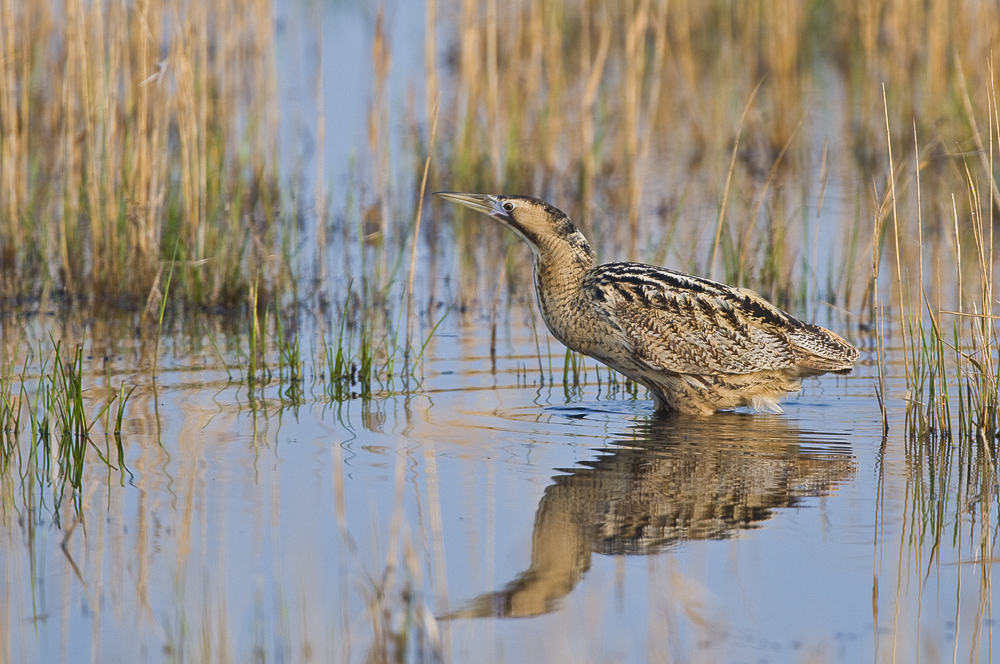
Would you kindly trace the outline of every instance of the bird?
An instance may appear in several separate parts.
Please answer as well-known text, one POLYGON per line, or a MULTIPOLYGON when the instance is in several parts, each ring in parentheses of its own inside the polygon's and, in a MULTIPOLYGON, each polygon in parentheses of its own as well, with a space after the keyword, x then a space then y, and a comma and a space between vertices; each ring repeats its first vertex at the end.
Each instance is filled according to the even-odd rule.
POLYGON ((590 243, 562 210, 531 196, 436 192, 437 197, 488 215, 522 238, 533 254, 533 282, 539 311, 552 335, 566 347, 600 362, 649 389, 656 411, 707 415, 744 406, 756 411, 782 412, 778 399, 801 388, 801 378, 830 372, 849 373, 860 352, 838 334, 817 325, 802 321, 776 307, 754 291, 657 266, 632 262, 598 263, 590 243))

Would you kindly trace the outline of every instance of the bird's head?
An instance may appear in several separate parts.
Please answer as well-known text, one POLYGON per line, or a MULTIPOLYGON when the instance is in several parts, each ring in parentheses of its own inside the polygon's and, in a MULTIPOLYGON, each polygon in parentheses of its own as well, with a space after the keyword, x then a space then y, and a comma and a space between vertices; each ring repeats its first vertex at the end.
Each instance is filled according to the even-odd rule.
POLYGON ((588 242, 564 212, 537 198, 514 195, 496 195, 444 192, 436 192, 437 196, 449 201, 489 215, 520 236, 529 245, 536 258, 557 247, 567 245, 574 251, 592 258, 593 253, 588 242))

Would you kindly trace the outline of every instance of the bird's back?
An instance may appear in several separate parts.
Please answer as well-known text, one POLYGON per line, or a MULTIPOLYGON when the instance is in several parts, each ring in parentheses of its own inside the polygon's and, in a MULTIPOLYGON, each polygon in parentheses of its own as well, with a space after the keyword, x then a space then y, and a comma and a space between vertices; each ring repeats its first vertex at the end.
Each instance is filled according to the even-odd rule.
POLYGON ((634 263, 607 263, 595 267, 583 281, 583 291, 611 316, 644 357, 656 368, 684 373, 748 373, 764 370, 796 367, 821 372, 848 370, 858 355, 857 350, 838 335, 820 326, 804 322, 775 307, 753 291, 734 288, 718 282, 654 266, 634 263))
POLYGON ((798 380, 803 376, 850 370, 859 352, 841 337, 823 327, 802 321, 775 307, 754 292, 667 269, 635 263, 609 263, 594 267, 582 282, 581 295, 591 308, 591 314, 605 319, 617 332, 619 342, 616 348, 582 349, 653 390, 660 407, 704 413, 745 404, 777 411, 776 399, 786 392, 798 389, 798 380))

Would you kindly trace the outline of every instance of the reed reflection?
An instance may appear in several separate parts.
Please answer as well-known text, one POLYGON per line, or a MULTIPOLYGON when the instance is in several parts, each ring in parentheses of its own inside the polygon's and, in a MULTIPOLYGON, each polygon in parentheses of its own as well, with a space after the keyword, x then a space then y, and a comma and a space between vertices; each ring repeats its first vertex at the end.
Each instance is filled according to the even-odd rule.
POLYGON ((502 589, 479 596, 463 608, 444 617, 531 617, 552 611, 560 599, 569 594, 590 567, 592 554, 652 555, 685 540, 726 539, 741 530, 760 527, 780 509, 797 505, 802 498, 826 495, 855 472, 855 461, 845 435, 800 430, 787 418, 727 413, 709 417, 675 415, 641 422, 591 459, 553 478, 539 504, 534 523, 530 567, 502 589))

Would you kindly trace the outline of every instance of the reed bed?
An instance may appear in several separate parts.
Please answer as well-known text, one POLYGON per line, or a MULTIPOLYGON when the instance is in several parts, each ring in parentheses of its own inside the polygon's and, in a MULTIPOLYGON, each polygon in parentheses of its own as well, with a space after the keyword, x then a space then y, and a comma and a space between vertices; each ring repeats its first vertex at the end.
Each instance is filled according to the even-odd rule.
MULTIPOLYGON (((995 77, 983 81, 987 96, 979 117, 985 117, 988 131, 985 153, 957 154, 950 165, 962 178, 961 189, 950 194, 950 215, 944 217, 937 201, 928 204, 924 188, 933 160, 926 148, 922 149, 919 129, 913 124, 911 136, 905 142, 889 139, 889 173, 882 218, 877 216, 875 235, 885 234, 889 239, 890 266, 873 277, 889 284, 881 298, 895 314, 896 343, 902 353, 906 388, 907 433, 915 439, 941 436, 956 441, 969 441, 991 458, 1000 432, 1000 385, 998 381, 1000 338, 994 308, 995 261, 993 223, 1000 201, 993 194, 996 158, 1000 140, 995 77), (902 165, 893 158, 893 145, 898 151, 901 143, 909 154, 902 165), (928 206, 934 222, 928 224, 928 206)), ((885 109, 886 135, 892 135, 888 101, 885 109)))
MULTIPOLYGON (((566 206, 609 255, 679 260, 685 266, 757 288, 782 303, 806 301, 811 263, 793 248, 806 227, 791 173, 812 167, 811 128, 826 121, 816 106, 838 103, 847 150, 866 176, 883 168, 885 132, 880 131, 878 82, 889 81, 889 99, 937 147, 969 143, 967 109, 983 101, 983 86, 997 38, 996 8, 987 2, 923 3, 901 0, 868 6, 828 1, 753 3, 640 0, 620 5, 581 0, 545 4, 461 1, 447 19, 437 2, 426 4, 425 125, 415 124, 411 142, 422 161, 441 89, 441 166, 431 172, 430 187, 536 192, 566 206), (700 237, 696 251, 673 247, 672 225, 682 216, 712 223, 714 242, 700 237)), ((179 265, 178 300, 201 306, 242 306, 253 282, 264 296, 290 293, 294 200, 300 192, 282 190, 275 165, 277 132, 273 7, 264 0, 201 3, 149 1, 133 6, 63 0, 4 5, 0 34, 0 194, 0 297, 32 298, 48 292, 141 306, 156 301, 167 265, 179 265)), ((386 88, 393 46, 380 13, 372 47, 373 83, 369 128, 371 199, 361 203, 365 237, 405 242, 414 204, 408 187, 388 181, 392 122, 386 88)), ((863 276, 845 273, 823 288, 822 296, 849 308, 846 296, 861 297, 863 276)), ((316 165, 317 241, 322 250, 339 239, 327 236, 327 198, 322 163, 316 165)), ((900 122, 895 140, 910 133, 900 122)))
MULTIPOLYGON (((967 82, 985 80, 996 57, 990 46, 998 35, 996 8, 988 3, 917 3, 901 0, 869 6, 834 2, 741 3, 641 0, 615 5, 585 0, 550 3, 512 2, 492 10, 469 0, 447 19, 453 39, 448 48, 450 68, 428 61, 427 90, 445 89, 443 167, 436 170, 432 186, 463 190, 531 192, 564 207, 594 241, 602 257, 662 261, 756 289, 785 306, 801 308, 817 298, 849 310, 869 303, 862 249, 870 240, 871 180, 884 177, 886 156, 880 83, 887 82, 889 105, 908 121, 893 124, 893 141, 910 136, 910 118, 938 156, 970 145, 966 104, 985 104, 985 89, 967 82), (843 260, 831 259, 829 267, 809 248, 823 222, 822 194, 830 173, 856 172, 860 206, 854 218, 841 219, 843 260), (829 134, 833 122, 839 144, 817 144, 813 136, 829 134), (813 283, 810 278, 832 266, 829 283, 813 283), (503 40, 494 39, 495 25, 503 25, 503 40)), ((512 292, 528 284, 523 269, 509 281, 512 292)), ((440 30, 428 30, 428 51, 442 41, 440 30)), ((956 172, 943 173, 952 187, 956 172)), ((440 21, 429 13, 429 26, 440 21)))
MULTIPOLYGON (((870 218, 886 213, 885 142, 909 137, 911 125, 926 141, 925 207, 928 236, 941 235, 950 192, 962 174, 948 165, 956 149, 984 149, 972 109, 984 106, 998 23, 991 4, 891 1, 872 7, 830 1, 754 3, 642 0, 616 5, 587 0, 498 3, 462 0, 453 13, 435 2, 426 4, 424 116, 403 124, 413 166, 392 183, 395 115, 388 96, 393 46, 383 12, 376 16, 371 54, 372 83, 367 150, 335 210, 326 190, 324 163, 316 163, 314 226, 303 239, 316 241, 318 311, 331 338, 356 294, 366 315, 346 323, 356 339, 392 340, 381 349, 387 366, 398 350, 405 365, 415 354, 409 318, 416 309, 426 331, 437 322, 433 285, 413 304, 413 273, 427 269, 426 286, 458 267, 457 307, 466 322, 496 300, 479 294, 482 282, 504 271, 508 303, 522 301, 529 284, 521 247, 504 265, 489 247, 502 232, 464 214, 446 231, 434 213, 420 232, 421 192, 437 188, 535 193, 567 209, 605 258, 647 259, 754 288, 784 307, 815 310, 820 305, 872 319, 870 278, 861 257, 872 240, 870 218), (830 175, 859 184, 854 216, 836 220, 841 240, 828 256, 816 251, 823 226, 831 223, 822 205, 830 175), (888 106, 905 119, 882 131, 879 81, 887 81, 888 106), (398 322, 404 298, 400 262, 410 254, 405 327, 398 322), (842 143, 818 145, 812 136, 827 133, 832 122, 842 143), (454 245, 458 265, 441 258, 454 245), (873 200, 868 185, 874 178, 880 199, 873 200)), ((298 301, 310 273, 296 261, 299 210, 310 197, 281 181, 276 166, 277 111, 274 11, 265 0, 202 3, 150 1, 133 6, 64 0, 4 6, 0 34, 0 297, 10 303, 54 293, 76 301, 145 308, 153 319, 163 297, 190 307, 248 308, 253 291, 263 312, 274 302, 298 301)), ((326 122, 320 114, 315 135, 325 136, 326 122)), ((968 211, 968 197, 958 198, 958 214, 968 211)), ((324 78, 316 67, 317 100, 324 78)))
POLYGON ((36 3, 4 3, 0 16, 0 271, 0 297, 9 303, 56 293, 70 301, 135 308, 156 300, 166 268, 175 261, 179 267, 175 293, 195 306, 228 306, 241 301, 248 285, 259 278, 275 281, 267 259, 275 252, 280 207, 275 166, 276 128, 272 6, 267 1, 95 3, 62 0, 36 3))

